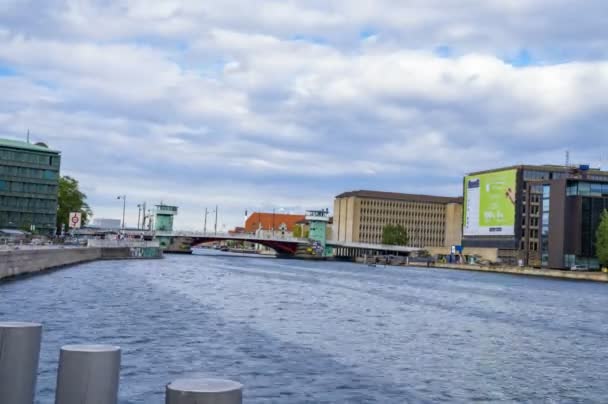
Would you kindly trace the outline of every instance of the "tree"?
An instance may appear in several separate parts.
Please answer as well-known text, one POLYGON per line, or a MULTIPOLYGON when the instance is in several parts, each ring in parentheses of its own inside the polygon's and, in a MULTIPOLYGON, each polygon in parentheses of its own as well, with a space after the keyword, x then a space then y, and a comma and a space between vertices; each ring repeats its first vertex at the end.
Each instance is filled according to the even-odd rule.
POLYGON ((401 225, 386 225, 383 229, 382 239, 382 243, 388 245, 393 245, 406 246, 409 242, 409 237, 407 231, 405 227, 401 225))
POLYGON ((601 216, 601 220, 596 233, 596 246, 597 256, 601 265, 604 266, 608 266, 608 210, 604 210, 601 216))
POLYGON ((86 201, 86 195, 80 191, 78 181, 72 177, 64 176, 59 179, 58 196, 57 225, 58 230, 60 231, 63 224, 64 229, 68 229, 69 214, 72 212, 78 212, 82 213, 82 225, 87 225, 88 219, 92 216, 92 212, 86 201))

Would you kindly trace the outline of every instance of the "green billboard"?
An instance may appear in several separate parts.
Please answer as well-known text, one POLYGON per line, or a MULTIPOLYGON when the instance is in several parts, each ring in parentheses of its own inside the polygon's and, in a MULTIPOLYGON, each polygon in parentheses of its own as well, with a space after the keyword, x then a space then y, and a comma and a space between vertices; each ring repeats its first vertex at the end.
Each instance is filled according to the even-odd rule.
POLYGON ((516 188, 517 170, 510 170, 467 176, 464 183, 464 222, 463 235, 468 236, 511 236, 515 235, 515 224, 516 188))

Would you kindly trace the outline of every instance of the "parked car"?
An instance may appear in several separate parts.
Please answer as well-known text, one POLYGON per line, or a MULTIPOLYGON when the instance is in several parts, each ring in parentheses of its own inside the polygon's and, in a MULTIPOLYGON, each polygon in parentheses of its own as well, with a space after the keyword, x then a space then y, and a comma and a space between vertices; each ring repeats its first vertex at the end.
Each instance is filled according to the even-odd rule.
POLYGON ((574 265, 569 269, 572 271, 588 271, 588 266, 584 265, 574 265))

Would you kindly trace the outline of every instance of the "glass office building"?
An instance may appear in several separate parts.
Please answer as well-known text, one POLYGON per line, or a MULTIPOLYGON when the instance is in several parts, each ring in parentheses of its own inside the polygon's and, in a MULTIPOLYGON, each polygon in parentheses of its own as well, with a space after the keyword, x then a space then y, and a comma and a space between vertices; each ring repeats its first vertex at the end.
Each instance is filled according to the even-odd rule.
POLYGON ((42 143, 34 144, 4 139, 0 139, 0 228, 34 230, 39 234, 51 235, 55 233, 58 198, 58 184, 60 172, 60 153, 50 149, 42 143))
POLYGON ((608 208, 608 172, 586 166, 569 167, 550 165, 521 165, 473 173, 466 177, 464 182, 465 202, 469 218, 465 217, 463 245, 469 248, 473 247, 497 249, 497 255, 503 262, 513 265, 520 263, 536 267, 566 269, 574 265, 586 265, 592 268, 598 268, 595 246, 595 235, 602 211, 608 208), (490 223, 486 232, 477 230, 488 217, 496 222, 498 217, 502 222, 490 223), (478 231, 467 233, 467 227, 478 231), (512 171, 514 175, 504 176, 512 171), (479 192, 480 184, 484 185, 479 192))

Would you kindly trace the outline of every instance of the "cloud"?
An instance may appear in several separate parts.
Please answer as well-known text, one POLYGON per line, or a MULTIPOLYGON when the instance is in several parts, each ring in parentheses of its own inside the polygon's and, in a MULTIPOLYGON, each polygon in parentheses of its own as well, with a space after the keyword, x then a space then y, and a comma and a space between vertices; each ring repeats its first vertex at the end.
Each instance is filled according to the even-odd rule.
POLYGON ((222 205, 220 220, 230 226, 239 225, 245 210, 285 207, 294 210, 331 207, 333 197, 342 191, 362 188, 450 195, 461 193, 461 176, 469 171, 522 162, 560 163, 567 148, 576 160, 595 163, 604 142, 608 100, 608 61, 605 54, 605 29, 600 20, 602 2, 590 1, 581 6, 564 0, 550 1, 393 1, 359 2, 329 1, 244 3, 233 1, 59 1, 52 4, 29 1, 5 1, 0 9, 0 73, 0 102, 0 126, 4 135, 21 139, 26 131, 63 151, 63 172, 80 179, 98 216, 118 216, 121 207, 116 204, 115 195, 129 194, 130 222, 136 221, 136 202, 161 200, 181 206, 178 226, 195 228, 205 207, 222 205), (565 22, 578 18, 577 30, 565 22), (514 62, 525 55, 525 63, 514 62))

